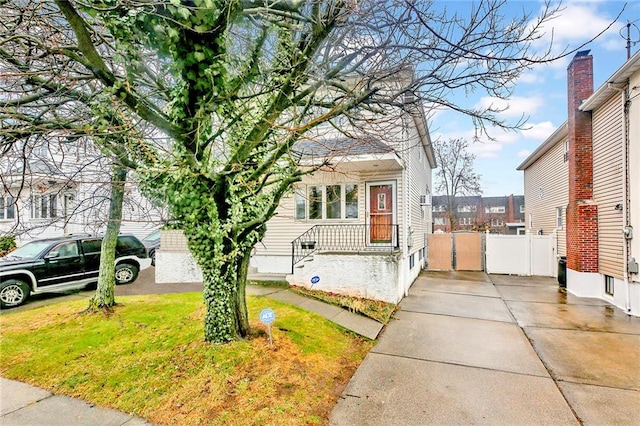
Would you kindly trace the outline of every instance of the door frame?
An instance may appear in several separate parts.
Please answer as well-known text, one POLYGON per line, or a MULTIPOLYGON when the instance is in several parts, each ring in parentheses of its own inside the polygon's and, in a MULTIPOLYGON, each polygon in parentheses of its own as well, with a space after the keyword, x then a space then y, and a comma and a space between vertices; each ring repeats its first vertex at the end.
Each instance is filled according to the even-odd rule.
MULTIPOLYGON (((369 226, 371 222, 370 209, 370 187, 372 186, 391 185, 392 189, 392 225, 399 225, 397 218, 398 209, 397 188, 397 180, 385 180, 383 181, 365 181, 365 224, 367 225, 366 238, 366 244, 370 246, 385 245, 387 243, 372 243, 370 239, 370 230, 369 226)), ((396 238, 401 238, 398 234, 396 238)))

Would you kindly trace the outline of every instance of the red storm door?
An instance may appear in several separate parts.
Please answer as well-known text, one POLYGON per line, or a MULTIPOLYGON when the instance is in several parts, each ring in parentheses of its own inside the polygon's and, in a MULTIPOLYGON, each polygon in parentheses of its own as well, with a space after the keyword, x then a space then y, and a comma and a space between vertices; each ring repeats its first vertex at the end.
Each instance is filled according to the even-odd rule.
POLYGON ((380 185, 369 185, 370 237, 370 243, 391 243, 393 235, 393 219, 394 215, 393 184, 382 184, 380 185))

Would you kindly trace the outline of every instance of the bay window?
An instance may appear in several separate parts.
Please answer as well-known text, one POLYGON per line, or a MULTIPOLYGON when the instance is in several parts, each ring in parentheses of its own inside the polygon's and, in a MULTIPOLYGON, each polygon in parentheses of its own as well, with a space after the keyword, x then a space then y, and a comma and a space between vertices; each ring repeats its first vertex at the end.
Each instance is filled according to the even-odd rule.
POLYGON ((306 193, 304 187, 298 188, 295 193, 295 218, 299 220, 309 219, 314 220, 353 219, 358 219, 358 184, 335 184, 333 185, 311 185, 306 187, 306 193))

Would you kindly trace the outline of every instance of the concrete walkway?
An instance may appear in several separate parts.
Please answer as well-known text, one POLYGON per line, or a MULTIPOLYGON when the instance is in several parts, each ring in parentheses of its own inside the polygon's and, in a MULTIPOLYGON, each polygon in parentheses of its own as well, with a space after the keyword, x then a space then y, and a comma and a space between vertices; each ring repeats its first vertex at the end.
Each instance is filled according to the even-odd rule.
POLYGON ((488 276, 482 273, 428 273, 420 276, 400 305, 401 309, 387 327, 350 382, 329 418, 332 425, 426 425, 430 424, 559 425, 565 424, 640 425, 640 318, 631 317, 599 300, 574 297, 559 291, 556 280, 536 277, 488 276))
MULTIPOLYGON (((148 425, 146 421, 114 410, 97 407, 78 399, 55 395, 45 390, 16 381, 0 377, 0 425, 46 425, 129 426, 148 425)), ((368 338, 375 339, 381 330, 383 325, 376 321, 319 301, 301 296, 286 289, 251 285, 247 287, 247 295, 264 296, 300 307, 306 310, 314 312, 345 328, 368 338)), ((152 278, 141 275, 140 283, 117 287, 117 294, 142 294, 187 291, 201 291, 202 284, 179 285, 175 284, 151 284, 152 278)), ((59 303, 65 300, 74 300, 91 297, 94 292, 88 292, 41 300, 22 306, 18 310, 26 310, 52 303, 59 303)), ((3 313, 10 313, 10 309, 3 313)))

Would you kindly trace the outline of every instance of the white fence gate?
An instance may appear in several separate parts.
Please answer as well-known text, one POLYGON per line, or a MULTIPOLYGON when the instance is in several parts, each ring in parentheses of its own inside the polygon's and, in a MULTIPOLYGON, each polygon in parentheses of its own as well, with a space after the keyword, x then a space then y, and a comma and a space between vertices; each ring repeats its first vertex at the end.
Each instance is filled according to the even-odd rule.
POLYGON ((502 274, 546 276, 557 277, 557 260, 556 256, 557 238, 556 234, 546 235, 532 235, 528 232, 524 235, 508 235, 486 234, 486 273, 502 274))

